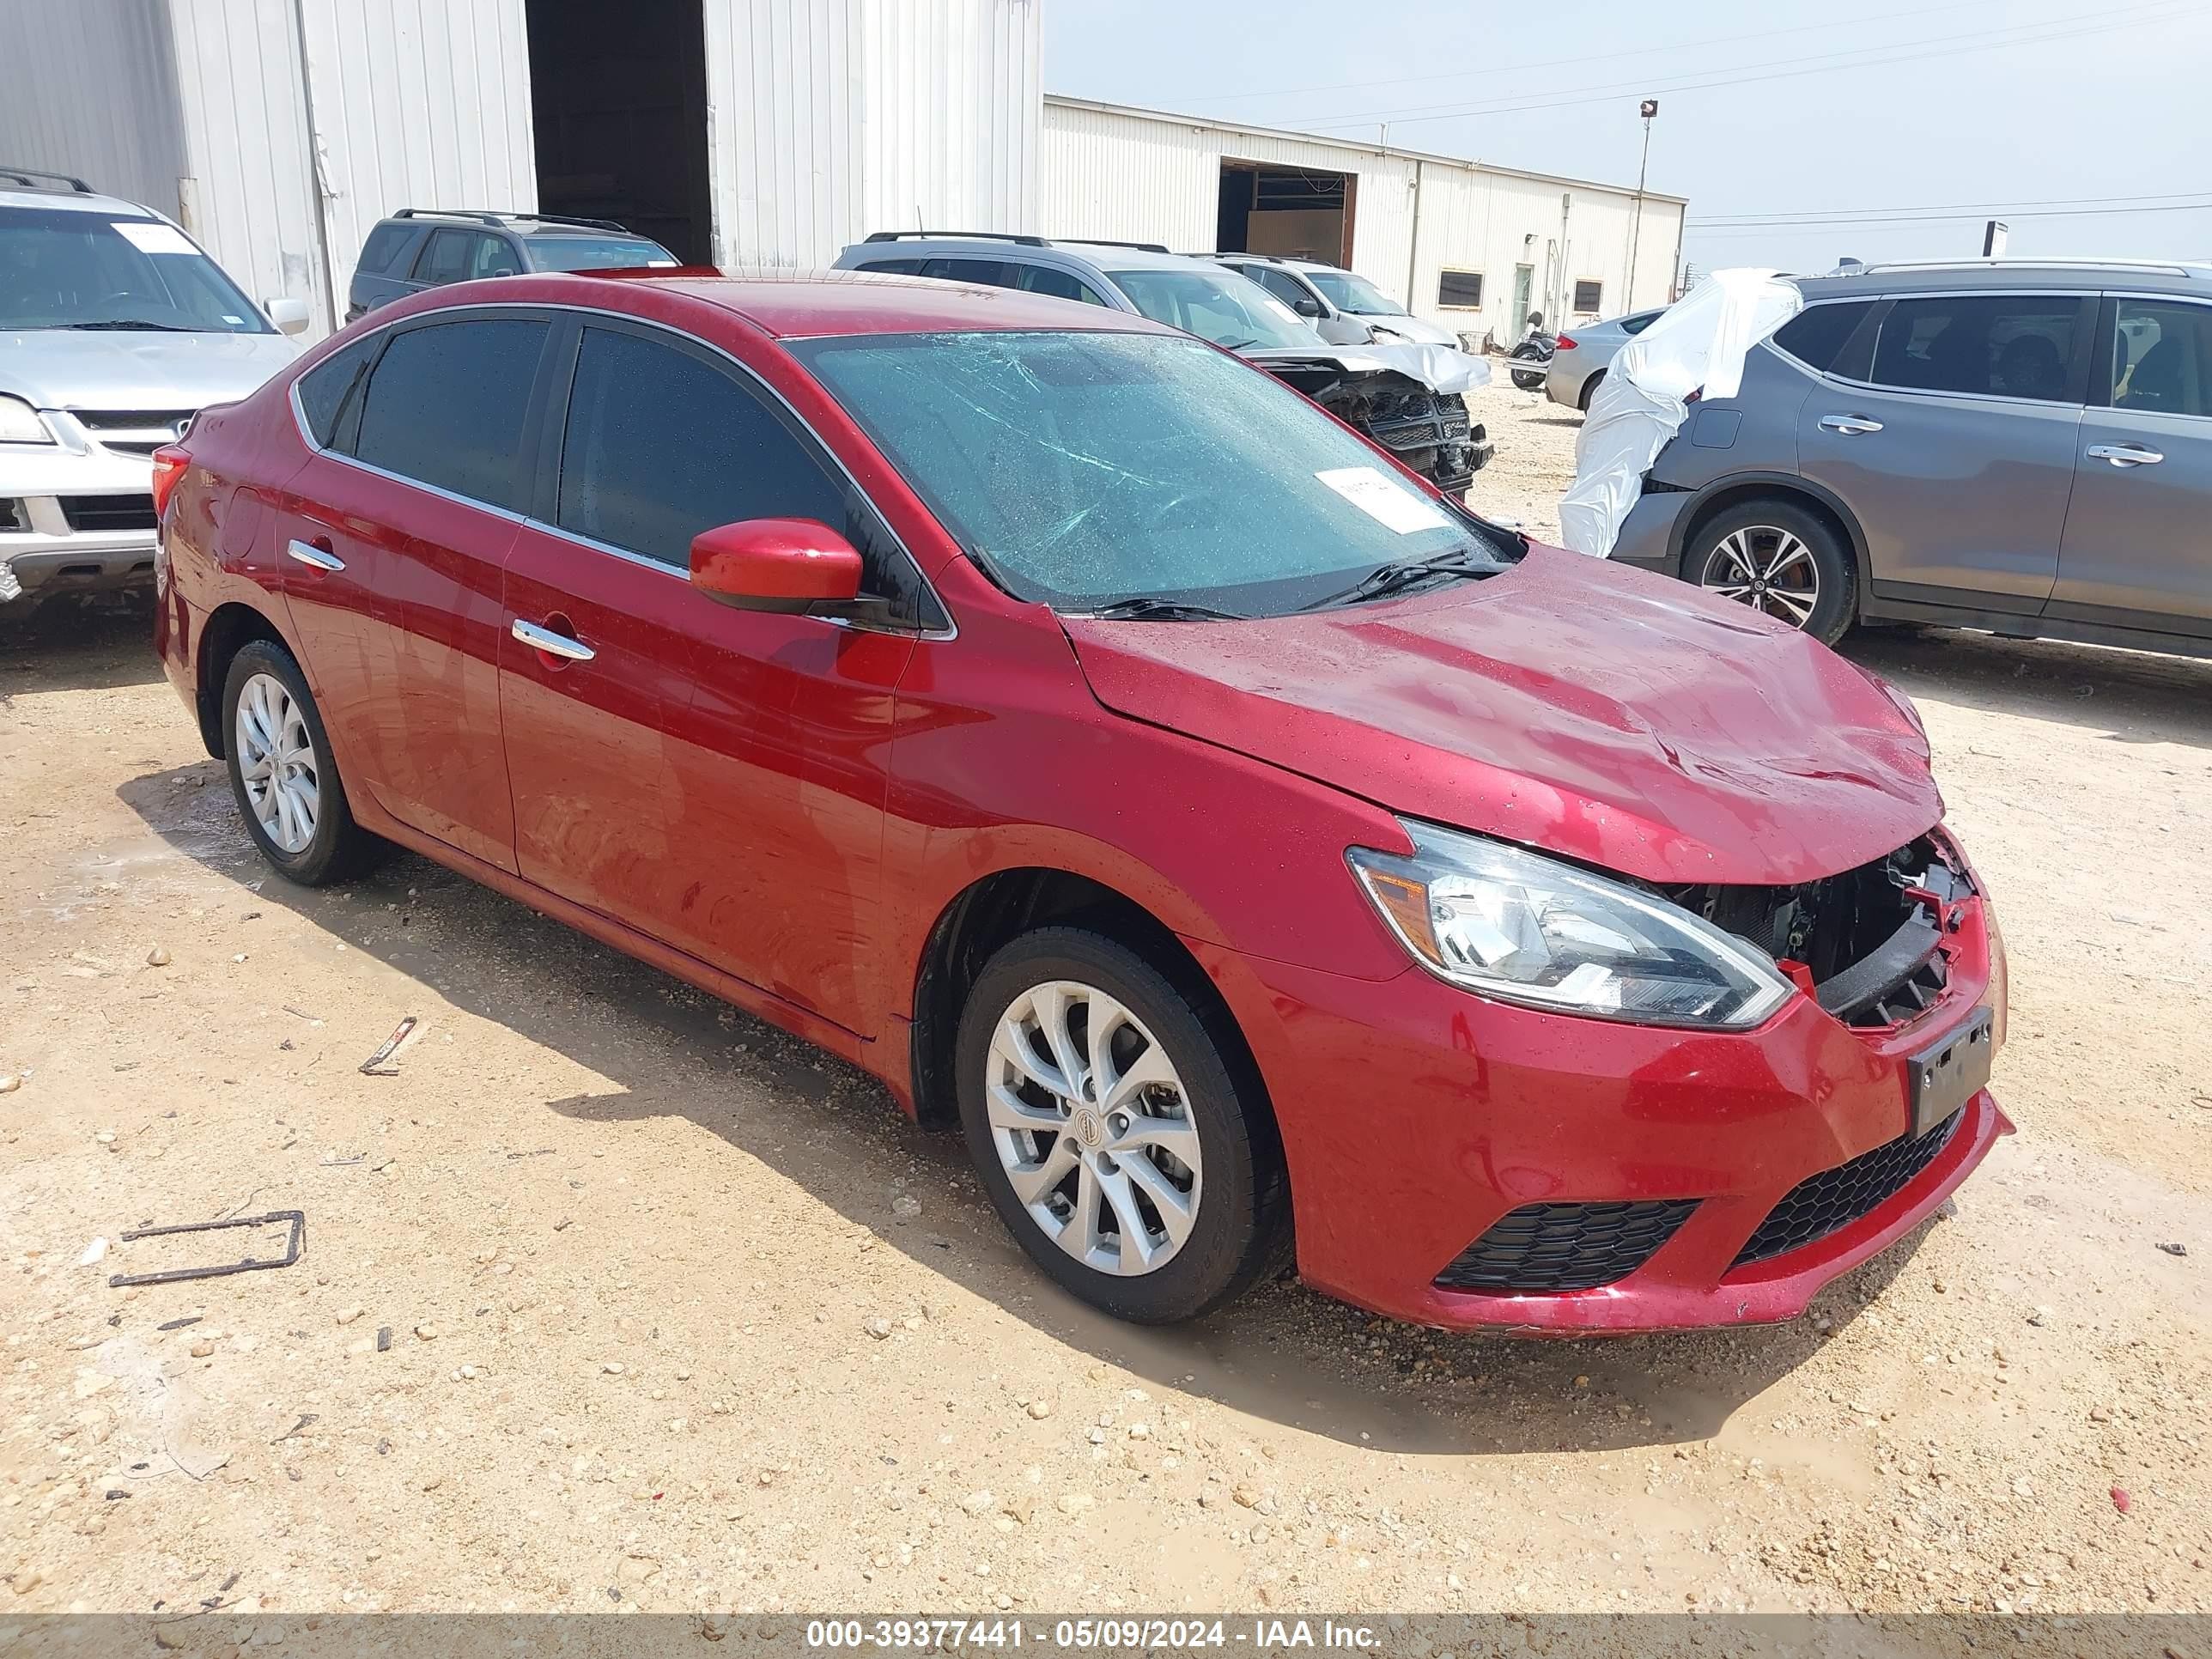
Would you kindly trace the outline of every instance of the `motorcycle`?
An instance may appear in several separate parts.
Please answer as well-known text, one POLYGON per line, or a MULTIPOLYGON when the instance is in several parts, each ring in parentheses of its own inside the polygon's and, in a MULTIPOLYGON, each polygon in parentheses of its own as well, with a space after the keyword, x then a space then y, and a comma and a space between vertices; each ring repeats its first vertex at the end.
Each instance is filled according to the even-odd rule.
POLYGON ((1557 349, 1557 336, 1544 331, 1541 313, 1531 313, 1528 320, 1528 332, 1506 356, 1512 385, 1524 391, 1538 391, 1544 386, 1549 365, 1557 349))

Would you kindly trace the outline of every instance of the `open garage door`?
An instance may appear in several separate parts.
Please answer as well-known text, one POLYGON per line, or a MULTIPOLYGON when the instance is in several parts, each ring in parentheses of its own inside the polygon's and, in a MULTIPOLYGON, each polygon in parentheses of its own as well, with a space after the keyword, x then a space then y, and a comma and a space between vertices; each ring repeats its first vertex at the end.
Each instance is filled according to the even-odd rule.
POLYGON ((1313 259, 1348 267, 1351 262, 1357 179, 1353 174, 1227 160, 1222 161, 1216 251, 1255 252, 1313 259))
POLYGON ((613 220, 660 242, 689 264, 713 262, 704 44, 701 0, 630 0, 614 9, 593 0, 526 0, 538 206, 548 213, 613 220))

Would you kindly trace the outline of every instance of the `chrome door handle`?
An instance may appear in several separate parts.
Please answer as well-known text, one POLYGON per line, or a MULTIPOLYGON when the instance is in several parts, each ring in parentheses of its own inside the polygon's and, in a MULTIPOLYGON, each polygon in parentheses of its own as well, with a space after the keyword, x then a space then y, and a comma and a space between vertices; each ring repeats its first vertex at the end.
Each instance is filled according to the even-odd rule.
POLYGON ((532 624, 517 617, 512 622, 511 631, 515 639, 536 649, 568 660, 592 661, 596 654, 594 650, 577 641, 532 624))
POLYGON ((2164 459, 2162 453, 2134 444, 2099 444, 2089 447, 2086 452, 2087 458, 2104 460, 2117 467, 2125 468, 2162 462, 2164 459))
POLYGON ((1883 429, 1881 422, 1863 417, 1844 415, 1830 415, 1820 419, 1818 423, 1820 429, 1842 435, 1850 435, 1878 433, 1883 429))
POLYGON ((287 553, 294 560, 313 568, 328 572, 342 571, 345 568, 343 561, 329 552, 301 540, 292 539, 288 542, 287 553))

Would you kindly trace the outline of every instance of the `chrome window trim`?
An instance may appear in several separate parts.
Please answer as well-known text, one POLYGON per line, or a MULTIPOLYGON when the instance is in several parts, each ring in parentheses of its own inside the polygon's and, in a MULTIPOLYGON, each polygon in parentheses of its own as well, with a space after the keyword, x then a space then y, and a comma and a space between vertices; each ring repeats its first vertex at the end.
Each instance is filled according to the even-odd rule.
MULTIPOLYGON (((586 319, 601 318, 658 331, 705 349, 738 370, 750 384, 770 398, 809 438, 868 509, 947 621, 945 628, 886 627, 842 617, 811 617, 808 619, 857 631, 945 641, 958 636, 957 617, 889 520, 835 449, 778 389, 726 349, 696 335, 652 319, 573 303, 502 300, 436 307, 373 325, 348 344, 428 319, 473 312, 561 312, 586 319)), ((542 520, 392 471, 320 445, 309 427, 300 397, 300 382, 337 355, 334 351, 293 376, 287 387, 287 399, 299 438, 313 454, 564 539, 690 583, 689 571, 662 561, 589 538, 542 520)))
MULTIPOLYGON (((2034 398, 1990 392, 1973 393, 1934 388, 1899 386, 1869 380, 1855 380, 1812 368, 1774 343, 1771 335, 1759 343, 1804 372, 1836 386, 1893 396, 2001 403, 2026 408, 2081 410, 2098 406, 2083 400, 2034 398)), ((1869 295, 1827 294, 1800 308, 1799 316, 1820 305, 1961 298, 2063 298, 2076 301, 2100 300, 2105 290, 2055 288, 1910 289, 1869 295)))

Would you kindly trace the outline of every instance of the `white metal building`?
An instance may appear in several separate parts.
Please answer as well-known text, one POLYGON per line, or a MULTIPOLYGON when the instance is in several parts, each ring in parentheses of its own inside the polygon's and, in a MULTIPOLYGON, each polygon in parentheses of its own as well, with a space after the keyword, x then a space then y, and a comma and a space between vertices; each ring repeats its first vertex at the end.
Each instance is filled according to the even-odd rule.
POLYGON ((1455 331, 1512 339, 1530 308, 1555 319, 1615 313, 1669 298, 1681 232, 1683 201, 1421 153, 1044 95, 1040 83, 1041 0, 0 0, 0 163, 58 171, 176 216, 258 298, 305 299, 322 331, 343 313, 354 261, 371 226, 400 207, 527 210, 617 219, 693 260, 726 266, 827 264, 845 245, 883 228, 1031 232, 1162 242, 1176 248, 1304 252, 1348 265, 1455 331))
POLYGON ((1662 304, 1672 298, 1686 204, 1683 198, 1510 169, 1427 153, 1049 95, 1043 98, 1043 234, 1161 241, 1178 250, 1252 251, 1311 258, 1348 266, 1407 303, 1410 310, 1465 334, 1490 333, 1510 345, 1530 310, 1569 321, 1662 304))

